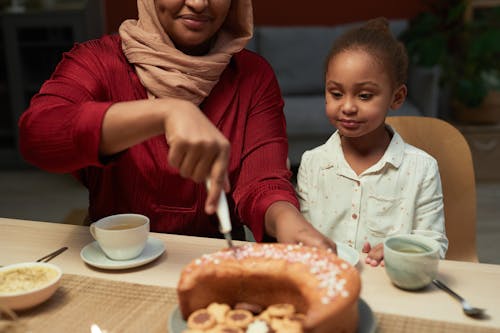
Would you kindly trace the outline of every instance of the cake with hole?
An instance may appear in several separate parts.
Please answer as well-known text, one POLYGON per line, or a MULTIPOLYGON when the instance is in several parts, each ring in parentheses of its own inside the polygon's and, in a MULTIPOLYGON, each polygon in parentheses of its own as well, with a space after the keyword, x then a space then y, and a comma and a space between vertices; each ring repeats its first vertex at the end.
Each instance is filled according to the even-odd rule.
MULTIPOLYGON (((261 327, 263 332, 279 332, 275 327, 280 319, 280 324, 299 321, 301 327, 298 332, 319 333, 356 332, 358 325, 358 304, 361 287, 361 280, 357 269, 328 250, 300 245, 269 243, 249 243, 202 256, 194 260, 183 269, 177 288, 180 311, 185 320, 192 323, 207 321, 206 331, 214 330, 218 327, 227 326, 222 332, 257 332, 254 327, 261 327), (244 328, 234 325, 235 331, 227 323, 229 314, 236 318, 243 317, 233 315, 235 310, 241 310, 252 317, 245 320, 244 328), (291 308, 287 316, 270 316, 267 309, 291 308), (213 304, 223 305, 227 312, 214 314, 208 311, 213 304)), ((290 328, 283 331, 296 332, 290 328)))

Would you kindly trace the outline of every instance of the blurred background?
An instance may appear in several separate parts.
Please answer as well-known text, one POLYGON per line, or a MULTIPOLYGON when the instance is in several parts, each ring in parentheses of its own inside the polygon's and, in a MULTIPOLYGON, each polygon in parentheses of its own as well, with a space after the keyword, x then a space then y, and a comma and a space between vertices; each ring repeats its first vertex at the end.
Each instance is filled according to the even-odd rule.
MULTIPOLYGON (((403 2, 384 0, 375 1, 338 2, 327 0, 316 0, 312 2, 281 0, 253 0, 255 27, 333 27, 342 26, 380 16, 406 22, 398 35, 407 47, 414 68, 433 68, 439 73, 439 91, 435 116, 450 122, 460 130, 469 143, 474 161, 478 201, 477 226, 479 261, 500 264, 500 130, 500 86, 499 82, 500 0, 443 1, 407 0, 403 2)), ((136 0, 90 0, 86 1, 68 0, 0 0, 0 217, 4 217, 67 223, 81 223, 87 206, 87 191, 69 175, 53 174, 37 169, 24 162, 17 149, 17 120, 41 85, 50 75, 64 52, 69 50, 74 43, 96 38, 104 34, 116 33, 122 20, 137 17, 136 0)), ((320 141, 301 147, 301 151, 323 142, 323 136, 320 141)), ((280 78, 280 64, 270 61, 280 78)), ((287 122, 293 123, 293 115, 287 114, 287 122)), ((295 171, 297 164, 291 165, 295 171)))

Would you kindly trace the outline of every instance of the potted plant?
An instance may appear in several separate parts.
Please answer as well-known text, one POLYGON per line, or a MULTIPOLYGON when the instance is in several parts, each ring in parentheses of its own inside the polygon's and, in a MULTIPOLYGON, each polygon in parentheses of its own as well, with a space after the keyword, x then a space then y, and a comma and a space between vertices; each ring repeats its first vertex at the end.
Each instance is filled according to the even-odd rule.
POLYGON ((463 0, 437 0, 425 2, 427 10, 421 13, 411 20, 409 26, 401 35, 401 39, 406 45, 412 64, 426 67, 437 66, 441 67, 441 86, 448 96, 448 104, 452 110, 453 120, 481 123, 493 123, 500 122, 500 44, 500 7, 490 8, 471 20, 464 19, 469 1, 463 0))

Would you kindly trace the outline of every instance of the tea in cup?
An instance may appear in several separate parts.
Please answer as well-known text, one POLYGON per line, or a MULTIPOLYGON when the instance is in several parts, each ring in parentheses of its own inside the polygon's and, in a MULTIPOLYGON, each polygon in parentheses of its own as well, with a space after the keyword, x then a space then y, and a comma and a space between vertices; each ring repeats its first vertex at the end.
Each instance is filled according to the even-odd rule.
POLYGON ((138 214, 118 214, 105 217, 95 222, 90 225, 90 232, 99 245, 106 256, 113 260, 128 260, 139 256, 145 248, 150 230, 150 222, 148 217, 138 214))
POLYGON ((423 288, 430 284, 436 276, 438 271, 439 255, 440 244, 437 241, 420 235, 410 234, 406 235, 397 235, 386 238, 384 242, 384 260, 385 270, 392 283, 398 287, 409 290, 415 290, 423 288))

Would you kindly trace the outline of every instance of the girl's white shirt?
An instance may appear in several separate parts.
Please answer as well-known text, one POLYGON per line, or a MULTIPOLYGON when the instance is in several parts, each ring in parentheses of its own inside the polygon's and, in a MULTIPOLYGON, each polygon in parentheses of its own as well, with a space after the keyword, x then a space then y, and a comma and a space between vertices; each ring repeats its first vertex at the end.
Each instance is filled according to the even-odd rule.
POLYGON ((387 127, 393 134, 391 141, 382 158, 375 164, 359 175, 355 173, 344 158, 338 130, 331 136, 326 143, 304 153, 300 164, 296 188, 303 214, 317 229, 336 242, 345 243, 354 248, 361 250, 365 241, 374 246, 383 242, 386 237, 395 234, 418 234, 435 239, 441 244, 440 255, 443 259, 449 244, 445 232, 444 209, 441 183, 437 161, 426 152, 404 142, 400 135, 387 125, 387 127))

